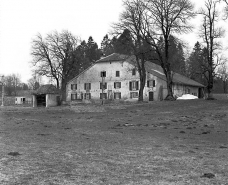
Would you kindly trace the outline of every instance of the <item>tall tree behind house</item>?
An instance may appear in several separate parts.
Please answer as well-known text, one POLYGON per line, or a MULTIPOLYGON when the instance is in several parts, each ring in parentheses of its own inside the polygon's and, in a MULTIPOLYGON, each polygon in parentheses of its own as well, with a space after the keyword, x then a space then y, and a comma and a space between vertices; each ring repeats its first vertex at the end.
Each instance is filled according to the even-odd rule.
POLYGON ((203 46, 197 41, 193 49, 193 50, 187 60, 188 66, 187 73, 189 78, 190 78, 200 83, 205 84, 206 84, 206 82, 204 78, 204 66, 206 66, 206 49, 201 47, 203 46))
POLYGON ((220 18, 218 9, 218 5, 219 1, 215 0, 205 0, 205 4, 203 8, 200 9, 199 13, 202 17, 203 19, 200 32, 200 35, 203 39, 205 45, 206 57, 206 62, 204 66, 204 76, 207 82, 206 87, 207 87, 208 99, 213 99, 212 95, 212 91, 214 83, 214 79, 216 75, 216 69, 220 62, 218 55, 218 52, 221 47, 220 42, 219 44, 218 39, 223 37, 224 33, 224 30, 220 27, 218 25, 219 18, 220 18))
POLYGON ((115 48, 114 43, 115 45, 116 38, 111 39, 113 40, 109 39, 109 38, 108 34, 106 34, 103 39, 101 43, 101 49, 103 56, 107 56, 115 52, 115 48))
POLYGON ((133 42, 130 31, 128 29, 124 29, 123 33, 118 37, 119 38, 115 40, 114 44, 115 52, 118 53, 128 55, 132 55, 133 53, 133 48, 132 50, 133 44, 133 42))
POLYGON ((95 62, 96 60, 100 59, 101 53, 100 49, 98 49, 98 46, 96 42, 94 42, 93 38, 90 36, 87 43, 86 42, 84 39, 79 46, 78 46, 74 52, 74 59, 78 61, 77 64, 77 70, 73 73, 71 78, 78 74, 85 69, 95 62))
MULTIPOLYGON (((169 48, 170 58, 169 56, 170 63, 170 67, 172 71, 181 74, 186 75, 186 65, 183 48, 182 44, 179 41, 179 40, 172 35, 170 35, 169 40, 169 48)), ((158 46, 162 56, 164 57, 165 56, 164 45, 165 45, 164 40, 161 36, 159 39, 158 46)), ((155 55, 157 56, 157 61, 159 60, 159 56, 155 55)), ((158 62, 157 62, 158 64, 160 63, 158 62)))

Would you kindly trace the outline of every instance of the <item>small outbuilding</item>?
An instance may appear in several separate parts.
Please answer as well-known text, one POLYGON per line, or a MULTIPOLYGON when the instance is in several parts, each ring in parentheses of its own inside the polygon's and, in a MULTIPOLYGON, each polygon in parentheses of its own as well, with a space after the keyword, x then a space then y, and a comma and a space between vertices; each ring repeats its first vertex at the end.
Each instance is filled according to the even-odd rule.
POLYGON ((40 86, 37 90, 33 92, 33 107, 41 106, 46 107, 51 107, 60 105, 60 92, 54 85, 50 84, 40 86))

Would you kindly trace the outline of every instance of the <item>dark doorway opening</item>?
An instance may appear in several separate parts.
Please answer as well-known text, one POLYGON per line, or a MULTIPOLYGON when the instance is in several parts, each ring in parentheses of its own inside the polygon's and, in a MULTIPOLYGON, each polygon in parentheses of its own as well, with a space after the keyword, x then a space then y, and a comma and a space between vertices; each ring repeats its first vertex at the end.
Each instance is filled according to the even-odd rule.
POLYGON ((149 101, 154 101, 154 93, 153 92, 149 92, 149 101))
POLYGON ((46 95, 44 94, 40 95, 37 95, 37 106, 46 106, 46 95))
POLYGON ((203 88, 199 88, 198 91, 198 98, 204 98, 204 95, 203 88))

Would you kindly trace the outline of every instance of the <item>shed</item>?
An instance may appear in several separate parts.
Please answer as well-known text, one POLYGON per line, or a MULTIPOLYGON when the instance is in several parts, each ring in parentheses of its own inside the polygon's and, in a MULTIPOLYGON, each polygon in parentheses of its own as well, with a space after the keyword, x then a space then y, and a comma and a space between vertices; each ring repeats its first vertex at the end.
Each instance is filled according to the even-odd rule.
POLYGON ((46 107, 50 107, 60 105, 60 92, 54 85, 50 84, 48 84, 40 86, 37 90, 33 92, 33 107, 42 106, 46 107))

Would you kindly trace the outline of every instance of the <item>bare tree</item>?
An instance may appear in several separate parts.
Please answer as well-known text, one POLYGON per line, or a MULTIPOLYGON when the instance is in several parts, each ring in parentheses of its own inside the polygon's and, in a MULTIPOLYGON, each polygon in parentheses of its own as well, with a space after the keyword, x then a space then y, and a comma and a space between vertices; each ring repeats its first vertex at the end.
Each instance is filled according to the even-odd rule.
POLYGON ((66 97, 66 84, 75 68, 77 67, 77 61, 75 60, 74 53, 78 44, 79 40, 78 38, 74 36, 68 31, 64 31, 61 33, 55 32, 48 34, 46 38, 43 38, 39 33, 36 37, 32 42, 32 48, 31 55, 34 57, 32 62, 35 67, 39 75, 44 76, 55 79, 57 88, 61 88, 62 94, 62 100, 65 101, 66 97))
POLYGON ((167 88, 168 94, 165 100, 174 100, 172 86, 173 85, 172 72, 170 60, 170 52, 169 54, 170 46, 170 36, 173 34, 180 34, 189 32, 192 28, 188 21, 195 16, 193 4, 188 0, 144 0, 144 5, 147 11, 144 17, 144 30, 146 30, 146 34, 144 33, 145 38, 150 45, 156 50, 158 57, 160 63, 166 77, 167 83, 167 88), (159 40, 161 37, 164 43, 159 45, 159 40))
POLYGON ((6 94, 10 96, 14 95, 15 96, 17 95, 17 91, 20 90, 21 80, 21 76, 18 74, 10 74, 12 75, 8 75, 4 77, 5 90, 6 94))
POLYGON ((219 13, 217 9, 217 6, 219 2, 218 0, 206 0, 204 8, 200 8, 202 9, 198 13, 203 16, 203 21, 200 32, 200 36, 202 37, 205 44, 206 54, 206 64, 204 64, 204 75, 207 80, 207 85, 208 99, 212 99, 212 94, 211 94, 213 87, 214 80, 216 67, 218 66, 221 60, 219 58, 218 52, 217 52, 221 47, 218 41, 218 39, 222 37, 224 34, 224 30, 216 25, 218 23, 219 19, 219 13))
POLYGON ((222 80, 223 84, 223 92, 226 93, 227 93, 228 78, 228 69, 226 61, 224 61, 219 67, 217 72, 217 76, 222 80))
POLYGON ((225 10, 226 20, 228 17, 228 0, 223 0, 221 1, 225 2, 226 5, 224 9, 225 10))
POLYGON ((133 52, 134 58, 132 58, 132 62, 135 63, 137 69, 139 73, 140 79, 140 83, 139 96, 138 100, 143 102, 143 92, 145 85, 146 81, 145 56, 146 52, 147 53, 151 51, 144 47, 146 43, 143 36, 144 31, 143 28, 143 19, 145 12, 145 7, 142 1, 140 0, 125 0, 123 2, 125 9, 120 16, 120 18, 119 22, 114 24, 113 26, 114 30, 114 34, 120 35, 124 30, 128 30, 131 36, 132 42, 131 47, 133 52))

